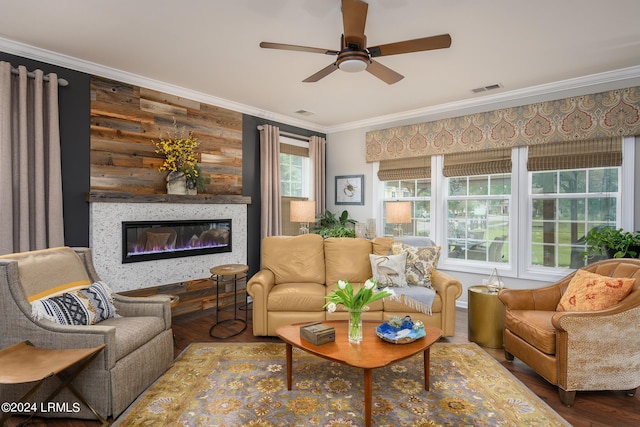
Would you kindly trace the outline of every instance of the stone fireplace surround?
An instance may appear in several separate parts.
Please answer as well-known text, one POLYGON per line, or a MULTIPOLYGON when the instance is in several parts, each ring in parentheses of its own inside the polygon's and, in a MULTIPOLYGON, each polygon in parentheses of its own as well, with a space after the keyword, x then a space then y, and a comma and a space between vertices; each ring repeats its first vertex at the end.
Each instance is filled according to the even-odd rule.
POLYGON ((210 276, 210 268, 223 264, 247 264, 247 204, 251 203, 244 197, 219 197, 150 195, 137 196, 127 193, 120 194, 92 192, 89 197, 90 207, 90 245, 96 270, 101 279, 116 292, 121 292, 165 285, 206 278, 210 276), (233 236, 232 252, 131 263, 122 263, 122 221, 129 221, 223 219, 232 218, 233 236))

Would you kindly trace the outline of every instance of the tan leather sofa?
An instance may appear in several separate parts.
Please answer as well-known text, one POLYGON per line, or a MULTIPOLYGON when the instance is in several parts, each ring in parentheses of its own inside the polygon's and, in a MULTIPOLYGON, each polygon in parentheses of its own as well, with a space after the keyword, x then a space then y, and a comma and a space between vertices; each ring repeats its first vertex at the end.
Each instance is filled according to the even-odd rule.
POLYGON ((634 287, 630 294, 620 302, 603 310, 587 311, 555 311, 575 272, 547 287, 535 289, 509 289, 500 291, 499 298, 505 305, 504 330, 504 345, 506 359, 512 360, 516 357, 528 365, 552 384, 557 385, 561 402, 572 407, 577 391, 624 390, 631 395, 640 384, 640 339, 638 333, 640 322, 640 259, 610 259, 588 265, 583 269, 593 273, 616 278, 637 278, 634 287))
MULTIPOLYGON (((329 314, 323 307, 326 301, 325 296, 332 292, 338 280, 347 280, 355 286, 360 286, 372 276, 369 254, 386 255, 390 253, 392 238, 378 238, 371 240, 355 238, 332 238, 324 239, 318 235, 265 237, 262 244, 262 269, 247 282, 247 291, 253 299, 253 332, 255 336, 275 336, 277 327, 294 323, 341 319, 347 319, 347 312, 340 305, 336 312, 329 314)), ((413 320, 422 320, 426 326, 436 327, 442 330, 444 336, 453 336, 455 332, 455 302, 462 292, 462 284, 457 280, 436 269, 432 279, 436 293, 431 315, 418 312, 399 301, 393 301, 388 298, 374 302, 363 315, 364 320, 385 321, 392 317, 410 315, 413 320)))

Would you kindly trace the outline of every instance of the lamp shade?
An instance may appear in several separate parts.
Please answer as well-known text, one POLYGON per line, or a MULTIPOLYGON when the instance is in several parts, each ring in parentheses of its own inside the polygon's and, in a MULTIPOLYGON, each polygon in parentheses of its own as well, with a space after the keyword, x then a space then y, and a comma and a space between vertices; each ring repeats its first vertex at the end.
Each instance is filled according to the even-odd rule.
POLYGON ((315 220, 315 201, 290 201, 290 222, 303 222, 301 223, 314 222, 315 220))
POLYGON ((411 223, 411 202, 401 202, 386 202, 386 223, 392 224, 411 223))

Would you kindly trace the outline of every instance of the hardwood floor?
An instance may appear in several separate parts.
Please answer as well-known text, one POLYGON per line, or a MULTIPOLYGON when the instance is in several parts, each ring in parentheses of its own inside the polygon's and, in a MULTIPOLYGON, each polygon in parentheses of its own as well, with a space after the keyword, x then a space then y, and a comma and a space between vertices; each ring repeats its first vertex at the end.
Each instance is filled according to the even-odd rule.
MULTIPOLYGON (((569 409, 560 403, 556 387, 552 386, 527 366, 517 359, 513 362, 505 361, 503 350, 486 348, 484 349, 497 360, 515 376, 565 419, 575 427, 605 427, 640 426, 640 392, 633 397, 628 397, 622 392, 578 392, 574 406, 569 409)), ((213 313, 195 313, 173 318, 173 326, 175 341, 175 355, 178 356, 190 343, 197 342, 281 342, 277 337, 253 337, 251 325, 251 311, 248 312, 249 320, 247 329, 235 337, 224 339, 210 338, 209 331, 214 318, 213 313)), ((99 425, 98 421, 61 419, 34 419, 29 426, 75 427, 99 425)), ((467 311, 458 308, 456 318, 456 337, 444 338, 442 342, 463 343, 468 342, 467 321, 467 311)), ((238 326, 227 322, 215 328, 216 334, 225 335, 224 328, 238 326)), ((16 427, 22 419, 14 416, 7 425, 16 427)), ((227 313, 221 312, 220 317, 224 318, 227 313)))

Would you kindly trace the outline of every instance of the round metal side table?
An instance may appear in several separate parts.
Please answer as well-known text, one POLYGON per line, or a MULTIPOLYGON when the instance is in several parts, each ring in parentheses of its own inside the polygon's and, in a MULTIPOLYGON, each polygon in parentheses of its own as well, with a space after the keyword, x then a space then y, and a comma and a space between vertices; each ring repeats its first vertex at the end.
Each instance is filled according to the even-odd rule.
POLYGON ((216 303, 215 322, 211 327, 209 331, 210 336, 216 338, 229 338, 239 334, 247 328, 248 313, 245 309, 245 314, 244 319, 238 317, 238 310, 247 306, 247 298, 246 289, 244 292, 244 301, 242 306, 238 306, 238 283, 244 280, 246 284, 248 266, 240 264, 227 264, 214 267, 210 269, 212 275, 211 279, 215 281, 216 285, 216 303), (227 319, 219 320, 220 304, 220 288, 222 285, 226 289, 227 285, 232 285, 234 302, 233 305, 233 317, 227 319), (230 322, 239 322, 242 326, 242 328, 227 335, 222 335, 215 333, 214 329, 218 326, 230 322))
POLYGON ((493 348, 503 348, 504 308, 502 303, 498 298, 498 292, 490 292, 487 286, 481 285, 468 287, 468 339, 484 347, 493 348))

